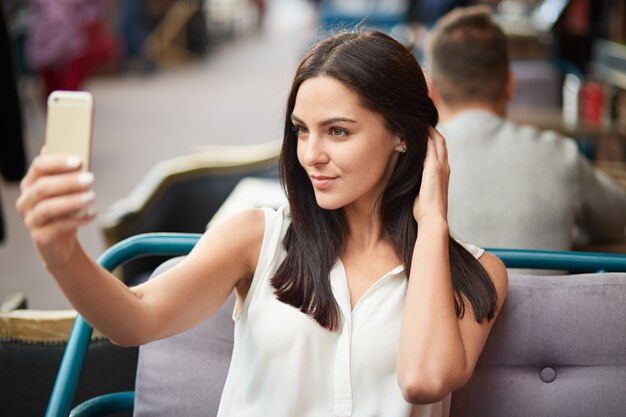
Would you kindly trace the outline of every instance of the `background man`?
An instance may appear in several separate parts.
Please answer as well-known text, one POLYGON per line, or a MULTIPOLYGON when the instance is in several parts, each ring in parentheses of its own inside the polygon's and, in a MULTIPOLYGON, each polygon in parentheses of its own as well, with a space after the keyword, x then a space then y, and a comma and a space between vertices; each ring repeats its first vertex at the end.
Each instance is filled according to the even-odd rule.
POLYGON ((508 101, 513 95, 514 79, 510 70, 506 36, 492 20, 488 9, 480 7, 453 10, 438 22, 429 39, 426 58, 431 76, 432 97, 440 112, 440 129, 446 138, 452 170, 449 189, 449 220, 452 233, 459 238, 482 246, 493 247, 570 250, 577 230, 593 240, 623 239, 626 222, 626 194, 606 176, 597 171, 579 152, 575 141, 553 132, 542 132, 532 127, 515 124, 505 118, 508 101))

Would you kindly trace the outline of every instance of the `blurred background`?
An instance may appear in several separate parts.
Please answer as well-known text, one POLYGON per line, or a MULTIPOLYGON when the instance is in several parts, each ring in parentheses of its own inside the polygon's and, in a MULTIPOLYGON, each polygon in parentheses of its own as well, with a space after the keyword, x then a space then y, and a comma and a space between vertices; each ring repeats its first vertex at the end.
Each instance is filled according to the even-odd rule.
MULTIPOLYGON (((200 151, 210 145, 243 145, 258 144, 281 139, 284 104, 296 65, 302 53, 317 38, 338 27, 349 28, 365 19, 364 25, 379 27, 409 46, 421 60, 423 41, 435 20, 456 5, 483 3, 491 7, 509 37, 518 88, 510 109, 512 119, 557 130, 577 139, 583 153, 612 169, 615 177, 626 183, 623 166, 626 156, 626 9, 625 0, 527 0, 523 1, 375 0, 315 1, 307 0, 1 0, 10 59, 4 60, 1 65, 14 71, 27 164, 43 146, 47 94, 54 89, 80 89, 92 92, 95 100, 92 170, 95 174, 96 210, 101 214, 134 189, 146 173, 160 161, 200 151)), ((0 247, 0 303, 21 292, 32 309, 64 309, 70 306, 42 266, 14 206, 20 190, 16 182, 2 179, 0 189, 6 236, 0 247)), ((96 257, 108 246, 98 220, 80 230, 80 238, 89 253, 96 257)), ((8 141, 7 131, 0 125, 0 141, 8 141)), ((4 158, 13 158, 4 147, 4 158)))

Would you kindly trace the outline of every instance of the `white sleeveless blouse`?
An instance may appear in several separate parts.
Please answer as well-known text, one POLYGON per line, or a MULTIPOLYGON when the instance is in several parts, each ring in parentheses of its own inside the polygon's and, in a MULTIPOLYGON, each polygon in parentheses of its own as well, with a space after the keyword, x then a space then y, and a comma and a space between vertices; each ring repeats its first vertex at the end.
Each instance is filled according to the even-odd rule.
MULTIPOLYGON (((399 266, 383 276, 368 289, 352 310, 345 273, 341 260, 335 264, 330 274, 332 290, 342 314, 342 327, 340 333, 328 331, 299 310, 276 299, 270 281, 286 254, 281 242, 291 221, 285 205, 277 210, 265 209, 266 227, 259 261, 246 299, 237 301, 233 317, 235 321, 233 354, 217 417, 320 417, 324 416, 353 417, 447 417, 449 413, 450 395, 443 401, 434 404, 413 406, 404 400, 397 380, 396 359, 407 281, 403 267, 399 266)), ((481 248, 463 244, 477 258, 484 252, 481 248)))

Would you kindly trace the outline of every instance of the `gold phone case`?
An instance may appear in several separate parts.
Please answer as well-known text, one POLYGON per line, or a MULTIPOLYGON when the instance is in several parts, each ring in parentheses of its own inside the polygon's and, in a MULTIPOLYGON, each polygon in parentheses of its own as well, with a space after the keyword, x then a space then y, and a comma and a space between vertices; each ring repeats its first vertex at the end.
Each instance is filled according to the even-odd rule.
POLYGON ((46 153, 76 155, 82 159, 82 170, 89 170, 91 151, 91 146, 93 111, 93 99, 91 94, 87 92, 67 91, 53 91, 48 98, 48 106, 46 132, 46 153))

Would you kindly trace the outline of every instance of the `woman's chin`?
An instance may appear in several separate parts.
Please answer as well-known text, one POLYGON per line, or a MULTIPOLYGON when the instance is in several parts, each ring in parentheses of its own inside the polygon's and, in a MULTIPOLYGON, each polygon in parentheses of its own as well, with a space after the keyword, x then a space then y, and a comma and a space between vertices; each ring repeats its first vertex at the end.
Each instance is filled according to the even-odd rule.
POLYGON ((345 205, 340 202, 336 200, 332 199, 324 198, 325 197, 316 196, 316 201, 319 207, 325 210, 334 210, 342 208, 345 205))

